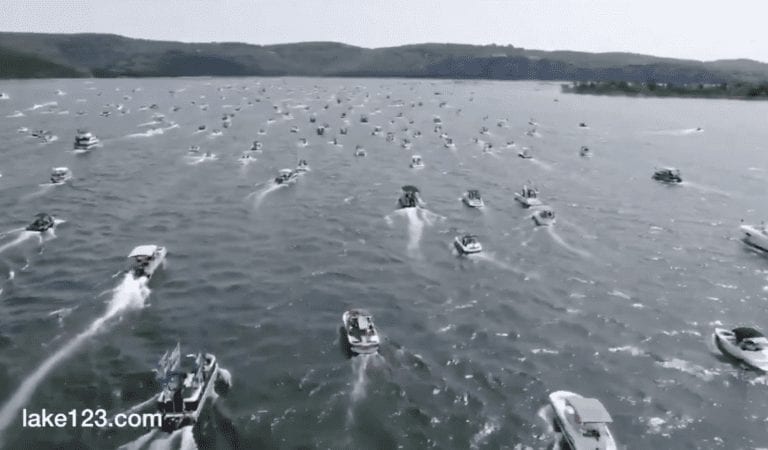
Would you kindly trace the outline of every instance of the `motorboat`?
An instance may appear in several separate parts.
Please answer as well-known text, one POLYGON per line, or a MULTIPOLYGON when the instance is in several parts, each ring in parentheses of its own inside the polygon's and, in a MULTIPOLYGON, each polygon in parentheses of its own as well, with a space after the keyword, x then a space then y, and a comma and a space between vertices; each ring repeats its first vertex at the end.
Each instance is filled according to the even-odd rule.
POLYGON ((209 397, 214 393, 214 387, 218 374, 218 365, 215 355, 208 353, 202 353, 186 355, 183 364, 180 352, 180 344, 171 351, 167 351, 161 358, 155 371, 157 379, 162 389, 156 400, 157 409, 162 417, 161 430, 170 433, 183 427, 194 425, 197 421, 204 406, 209 397))
POLYGON ((239 159, 239 161, 243 164, 247 164, 251 162, 257 160, 249 153, 243 153, 239 159))
POLYGON ((215 137, 216 136, 221 136, 223 134, 221 130, 217 129, 213 129, 210 135, 215 137))
POLYGON ((535 137, 537 133, 537 132, 536 128, 533 128, 526 131, 525 134, 530 137, 535 137))
POLYGON ((72 174, 69 168, 65 167, 56 167, 52 169, 50 179, 51 183, 56 184, 62 184, 71 179, 72 178, 72 174))
POLYGON ((741 361, 752 367, 768 372, 768 338, 762 333, 755 328, 745 327, 740 327, 731 330, 716 328, 714 334, 714 338, 717 346, 723 353, 741 361))
POLYGON ((373 132, 372 130, 371 135, 376 136, 380 136, 382 133, 382 127, 377 125, 376 127, 375 125, 373 132))
POLYGON ((306 138, 300 138, 298 145, 298 146, 303 147, 304 147, 308 146, 308 142, 306 138))
POLYGON ((77 132, 74 143, 74 150, 89 150, 98 145, 100 141, 90 132, 80 128, 77 132))
POLYGON ((358 157, 363 157, 367 155, 366 151, 362 146, 358 145, 357 144, 354 155, 358 157))
POLYGON ((345 333, 349 347, 352 353, 359 354, 372 354, 378 351, 380 340, 372 319, 372 315, 368 311, 361 309, 353 309, 343 313, 342 318, 345 333))
POLYGON ((475 208, 481 208, 484 206, 484 202, 478 190, 469 190, 463 195, 462 200, 467 206, 475 208))
POLYGON ((459 254, 463 255, 479 253, 482 251, 482 246, 475 235, 467 234, 461 236, 456 236, 454 240, 454 245, 459 254))
POLYGON ((527 208, 542 205, 542 203, 538 197, 539 192, 535 187, 528 185, 523 185, 521 192, 515 194, 515 199, 527 208))
POLYGON ((53 229, 55 225, 55 221, 53 217, 46 213, 38 213, 32 223, 26 227, 26 231, 31 231, 43 233, 50 229, 53 229))
POLYGON ((424 167, 424 164, 420 155, 413 155, 412 158, 411 162, 409 166, 414 169, 420 169, 424 167))
POLYGON ((207 126, 205 125, 199 125, 197 129, 197 131, 201 132, 206 130, 207 126))
POLYGON ((405 138, 404 138, 401 144, 401 146, 403 149, 410 150, 412 147, 412 143, 409 139, 405 138))
POLYGON ((325 130, 326 128, 321 126, 316 128, 316 133, 318 136, 322 136, 325 134, 325 130))
POLYGON ((479 132, 479 133, 483 135, 487 135, 489 134, 489 130, 488 127, 484 126, 482 126, 479 132))
POLYGON ((601 402, 594 398, 587 398, 569 391, 557 391, 549 394, 549 400, 555 414, 555 419, 558 424, 564 438, 573 450, 616 450, 617 446, 608 426, 612 422, 612 418, 601 402))
POLYGON ((530 149, 526 147, 519 152, 518 151, 518 155, 520 158, 527 159, 532 159, 533 157, 530 152, 530 149))
POLYGON ((411 185, 406 185, 401 188, 403 192, 401 196, 398 200, 398 204, 399 208, 414 208, 420 206, 422 202, 420 197, 420 193, 419 189, 415 186, 411 185))
POLYGON ((317 115, 313 114, 309 117, 309 122, 311 123, 315 123, 316 121, 316 116, 317 115))
POLYGON ((743 241, 747 244, 764 251, 768 252, 768 225, 763 223, 759 226, 742 224, 740 228, 744 233, 743 241))
POLYGON ((348 133, 348 129, 343 127, 339 129, 339 133, 342 135, 347 135, 348 133))
POLYGON ((200 146, 196 145, 190 145, 188 152, 194 154, 199 153, 200 151, 200 146))
POLYGON ((310 167, 308 163, 308 162, 304 159, 299 160, 296 170, 295 171, 295 172, 300 173, 302 173, 310 171, 310 167))
POLYGON ((586 123, 585 122, 581 122, 579 125, 580 128, 586 128, 588 127, 586 123))
POLYGON ((130 263, 130 271, 136 280, 142 277, 150 279, 158 267, 165 262, 167 251, 165 247, 156 245, 140 245, 132 250, 128 256, 130 263))
POLYGON ((360 120, 361 123, 368 123, 369 120, 367 116, 365 115, 361 115, 360 120))
POLYGON ((278 176, 274 179, 275 183, 279 185, 293 182, 297 181, 298 173, 290 169, 283 169, 279 171, 278 176))
POLYGON ((456 148, 456 146, 453 139, 451 138, 445 138, 444 143, 444 147, 447 148, 452 149, 456 148))
POLYGON ((263 147, 263 145, 260 141, 256 140, 254 140, 252 145, 250 149, 252 151, 261 151, 263 147))
POLYGON ((537 226, 551 226, 555 221, 555 216, 554 212, 551 208, 546 207, 538 209, 533 213, 532 218, 537 226))
POLYGON ((580 156, 585 157, 591 157, 592 155, 591 150, 586 146, 582 146, 579 152, 580 156))
POLYGON ((0 92, 0 100, 6 100, 10 99, 10 97, 7 93, 3 92, 0 92))
POLYGON ((385 138, 386 142, 390 143, 394 142, 395 136, 396 135, 392 132, 387 132, 387 133, 385 138))
POLYGON ((654 172, 652 178, 656 180, 667 183, 681 183, 682 181, 681 175, 679 170, 675 168, 669 167, 658 169, 654 172))

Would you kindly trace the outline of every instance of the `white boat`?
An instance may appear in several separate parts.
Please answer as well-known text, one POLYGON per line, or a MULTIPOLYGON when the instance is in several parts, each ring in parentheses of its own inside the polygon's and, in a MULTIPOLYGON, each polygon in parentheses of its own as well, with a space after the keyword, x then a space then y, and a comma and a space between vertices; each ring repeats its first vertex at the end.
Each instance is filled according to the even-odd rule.
POLYGON ((515 200, 517 201, 527 208, 537 206, 541 206, 542 204, 541 200, 538 197, 539 191, 535 188, 531 186, 527 185, 523 185, 521 192, 515 194, 515 200))
POLYGON ((456 146, 452 138, 445 138, 444 143, 444 147, 447 148, 452 149, 456 148, 456 146))
POLYGON ((136 279, 143 277, 150 279, 158 267, 165 262, 167 251, 165 247, 154 245, 142 245, 133 249, 128 256, 131 263, 130 271, 136 279))
POLYGON ((417 155, 413 155, 409 167, 415 169, 420 169, 424 167, 424 164, 422 159, 421 156, 417 155))
POLYGON ((484 202, 478 190, 469 190, 463 195, 462 200, 467 206, 475 208, 480 208, 484 207, 484 202))
POLYGON ((549 394, 549 400, 554 411, 556 420, 565 439, 573 450, 616 450, 617 446, 608 426, 612 421, 611 416, 599 400, 592 398, 586 398, 572 392, 564 391, 557 391, 549 394))
POLYGON ((297 145, 300 147, 304 147, 308 146, 308 142, 306 138, 300 138, 299 142, 297 145))
POLYGON ((74 150, 89 150, 98 145, 100 141, 90 132, 86 130, 80 129, 77 132, 74 143, 74 150))
POLYGON ((550 226, 555 223, 555 218, 554 211, 548 207, 543 207, 545 208, 538 209, 532 214, 532 218, 537 226, 550 226))
POLYGON ((197 145, 190 145, 189 150, 188 148, 188 153, 195 154, 196 154, 200 152, 200 147, 197 145))
POLYGON ((482 251, 482 246, 475 235, 466 234, 462 236, 456 236, 454 240, 454 245, 460 255, 473 254, 478 253, 482 251))
POLYGON ((681 183, 682 181, 681 175, 679 170, 675 168, 669 167, 658 169, 654 172, 652 178, 656 180, 667 183, 681 183))
POLYGON ((0 100, 6 100, 10 99, 10 97, 7 93, 3 92, 0 92, 0 100))
POLYGON ((260 141, 256 140, 254 140, 252 145, 250 149, 252 151, 260 151, 263 149, 263 145, 260 141))
POLYGON ((297 126, 293 126, 290 128, 290 132, 293 133, 298 133, 299 131, 299 127, 297 126))
POLYGON ((527 148, 523 148, 518 154, 519 157, 525 159, 532 159, 533 157, 530 152, 529 148, 525 147, 527 148))
POLYGON ((359 354, 369 354, 376 353, 379 347, 380 341, 378 334, 373 323, 372 316, 368 311, 360 309, 353 309, 343 313, 342 318, 345 333, 349 347, 352 353, 359 354))
POLYGON ((294 171, 298 173, 303 173, 307 172, 311 170, 309 165, 307 161, 304 159, 299 160, 296 170, 294 171))
POLYGON ((586 146, 581 146, 579 154, 583 157, 591 157, 592 155, 591 150, 586 146))
POLYGON ((730 330, 719 328, 715 329, 714 336, 717 346, 723 353, 741 361, 752 367, 768 372, 768 339, 763 333, 753 328, 745 327, 741 327, 730 330))
POLYGON ((296 181, 298 177, 298 173, 290 169, 280 169, 278 176, 273 180, 277 185, 284 184, 292 183, 296 181))
POLYGON ((245 164, 247 164, 253 161, 256 161, 256 158, 253 158, 250 153, 243 153, 239 159, 240 163, 245 164))
POLYGON ((158 367, 155 371, 158 380, 161 384, 162 389, 156 400, 157 409, 162 417, 161 430, 170 433, 183 427, 192 425, 196 423, 207 400, 214 392, 214 385, 218 375, 218 364, 215 356, 209 353, 202 353, 187 355, 184 362, 186 367, 182 366, 180 347, 178 343, 173 351, 165 353, 158 363, 158 367))
POLYGON ((66 167, 56 167, 52 169, 50 179, 51 183, 56 184, 62 184, 71 179, 72 175, 71 171, 66 167))
POLYGON ((361 157, 363 157, 367 155, 366 151, 362 146, 358 145, 357 144, 355 151, 354 156, 361 157))
POLYGON ((741 225, 740 229, 744 232, 743 241, 747 244, 764 251, 768 252, 768 226, 764 222, 761 226, 749 225, 741 225))

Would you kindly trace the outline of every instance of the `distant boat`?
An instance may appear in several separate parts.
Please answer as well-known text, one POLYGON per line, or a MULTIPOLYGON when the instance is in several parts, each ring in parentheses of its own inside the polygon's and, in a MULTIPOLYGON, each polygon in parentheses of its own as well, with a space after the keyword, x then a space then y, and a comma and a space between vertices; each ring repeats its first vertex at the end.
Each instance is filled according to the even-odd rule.
POLYGON ((553 210, 549 207, 545 207, 535 211, 532 216, 533 221, 539 226, 550 226, 555 223, 555 215, 553 210))
POLYGON ((591 157, 592 155, 592 154, 589 148, 585 146, 581 146, 579 154, 583 157, 591 157))
POLYGON ((469 190, 463 195, 462 200, 467 206, 475 208, 480 208, 484 207, 484 202, 481 196, 479 191, 473 189, 469 190))
POLYGON ((51 184, 62 184, 71 179, 72 175, 71 171, 66 167, 54 167, 52 171, 50 178, 51 184))
POLYGON ((413 155, 411 160, 410 167, 414 169, 420 169, 425 167, 425 166, 421 157, 421 156, 417 155, 413 155))
POLYGON ((667 183, 681 183, 682 181, 680 170, 670 167, 658 169, 654 172, 652 178, 656 180, 667 183))

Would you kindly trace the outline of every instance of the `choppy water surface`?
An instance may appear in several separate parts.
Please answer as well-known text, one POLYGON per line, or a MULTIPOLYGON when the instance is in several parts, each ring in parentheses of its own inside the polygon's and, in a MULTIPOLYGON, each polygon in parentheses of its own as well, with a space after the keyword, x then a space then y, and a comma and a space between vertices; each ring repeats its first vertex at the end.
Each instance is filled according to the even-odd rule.
POLYGON ((557 84, 337 79, 249 79, 57 80, 2 83, 10 99, 0 101, 0 290, 0 438, 5 448, 337 448, 546 448, 556 440, 545 408, 549 391, 568 390, 600 398, 614 417, 613 434, 627 448, 754 448, 768 445, 768 378, 726 361, 710 344, 713 327, 747 324, 768 328, 768 259, 739 243, 738 221, 758 222, 767 217, 768 104, 736 101, 636 99, 561 95, 557 84), (232 387, 206 408, 197 428, 172 435, 149 430, 22 430, 19 409, 104 408, 114 415, 147 401, 159 390, 151 371, 159 356, 179 340, 184 352, 211 351, 232 375, 232 387), (384 341, 379 356, 347 359, 340 347, 341 313, 352 307, 365 307, 372 312, 384 341), (119 273, 131 248, 144 242, 167 245, 168 265, 145 286, 134 285, 119 273), (558 216, 553 228, 535 228, 528 212, 514 202, 514 192, 531 179, 558 216), (486 250, 481 257, 457 258, 450 243, 459 232, 477 233, 486 250), (418 185, 427 204, 423 211, 394 211, 401 184, 418 185), (64 221, 43 238, 18 231, 43 210, 64 221), (309 160, 312 170, 289 187, 270 184, 279 169, 294 167, 299 157, 309 160), (89 128, 104 144, 86 155, 70 151, 76 128, 89 128), (686 181, 680 186, 664 186, 649 179, 655 166, 679 166, 686 181), (69 166, 75 177, 63 186, 45 185, 52 166, 69 166), (458 200, 471 187, 482 191, 487 208, 471 211, 458 200), (437 114, 457 147, 446 148, 432 121, 437 114), (60 139, 44 143, 18 128, 47 130, 60 139), (238 160, 257 138, 264 146, 247 165, 238 160), (407 168, 413 154, 421 154, 427 167, 419 171, 407 168), (533 161, 516 157, 524 146, 532 148, 533 161), (224 113, 235 113, 230 128, 221 127, 224 113), (366 147, 368 157, 353 157, 357 143, 366 147), (593 158, 579 158, 581 145, 592 148, 593 158), (323 122, 331 126, 322 137, 314 129, 323 122), (188 155, 189 145, 200 145, 201 154, 188 155))

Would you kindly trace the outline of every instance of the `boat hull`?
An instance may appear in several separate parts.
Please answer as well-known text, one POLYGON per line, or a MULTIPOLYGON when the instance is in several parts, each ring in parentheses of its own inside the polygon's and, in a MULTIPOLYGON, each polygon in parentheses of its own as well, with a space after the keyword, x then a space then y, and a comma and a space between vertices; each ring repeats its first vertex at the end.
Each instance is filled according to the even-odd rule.
POLYGON ((744 235, 743 240, 746 244, 766 252, 768 252, 768 237, 760 230, 755 227, 748 225, 743 225, 740 227, 744 235))
POLYGON ((726 355, 743 362, 753 368, 766 372, 768 372, 768 349, 761 352, 748 352, 744 351, 736 344, 735 337, 732 332, 726 329, 717 328, 714 333, 714 339, 719 350, 726 355))
POLYGON ((373 336, 369 342, 358 341, 351 336, 348 325, 349 311, 343 313, 342 318, 344 334, 347 340, 348 349, 351 353, 360 355, 377 353, 379 349, 380 341, 377 333, 373 336))
POLYGON ((555 419, 565 439, 573 450, 616 450, 617 446, 609 430, 605 429, 606 434, 602 435, 599 441, 593 438, 587 439, 581 436, 579 432, 566 418, 566 404, 565 399, 572 396, 580 397, 579 395, 568 391, 555 391, 548 396, 555 415, 555 419))

